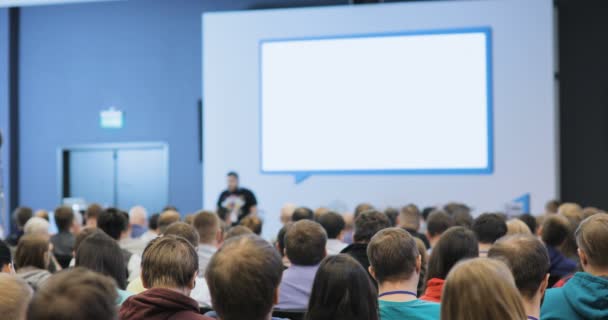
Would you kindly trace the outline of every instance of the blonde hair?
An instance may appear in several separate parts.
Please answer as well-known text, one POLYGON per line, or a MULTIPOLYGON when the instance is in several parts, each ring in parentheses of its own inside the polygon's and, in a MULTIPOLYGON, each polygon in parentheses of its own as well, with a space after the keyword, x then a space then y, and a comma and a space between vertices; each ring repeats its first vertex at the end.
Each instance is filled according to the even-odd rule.
POLYGON ((507 222, 507 236, 519 234, 530 235, 532 234, 532 232, 526 223, 525 224, 522 220, 514 218, 508 221, 507 222))
POLYGON ((441 320, 483 320, 487 319, 500 320, 523 320, 527 318, 520 294, 515 284, 514 279, 509 269, 503 262, 486 258, 476 258, 459 263, 454 267, 447 277, 442 293, 441 314, 441 320))
POLYGON ((31 287, 23 280, 17 276, 4 273, 0 273, 0 286, 4 293, 0 297, 0 314, 2 314, 4 318, 8 319, 23 320, 26 318, 27 308, 33 294, 31 287))

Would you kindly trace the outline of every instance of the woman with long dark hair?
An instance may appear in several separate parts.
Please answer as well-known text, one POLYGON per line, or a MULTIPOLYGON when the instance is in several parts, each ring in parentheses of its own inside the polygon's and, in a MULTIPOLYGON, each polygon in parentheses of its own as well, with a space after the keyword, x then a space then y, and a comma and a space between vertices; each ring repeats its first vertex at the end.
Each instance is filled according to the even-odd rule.
POLYGON ((305 319, 310 320, 378 320, 378 306, 376 289, 369 278, 368 274, 360 264, 350 256, 343 254, 329 256, 322 261, 316 274, 309 302, 309 306, 305 319))

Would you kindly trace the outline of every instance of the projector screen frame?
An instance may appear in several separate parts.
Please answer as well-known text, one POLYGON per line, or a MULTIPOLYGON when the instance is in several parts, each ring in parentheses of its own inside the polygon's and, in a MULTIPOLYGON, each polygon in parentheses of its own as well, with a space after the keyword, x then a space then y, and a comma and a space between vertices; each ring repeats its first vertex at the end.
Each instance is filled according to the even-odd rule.
POLYGON ((313 175, 489 175, 494 173, 494 154, 493 83, 493 49, 492 28, 488 26, 475 26, 471 27, 438 29, 424 29, 403 31, 368 33, 359 33, 315 36, 267 38, 258 40, 258 81, 259 133, 259 169, 261 174, 280 175, 295 175, 297 183, 313 175), (323 170, 265 170, 263 163, 264 159, 263 154, 263 83, 262 79, 263 61, 263 45, 267 43, 278 42, 329 40, 366 38, 411 36, 445 35, 460 34, 470 34, 473 33, 482 33, 485 37, 486 71, 486 110, 487 142, 487 167, 471 168, 393 169, 355 169, 337 170, 333 169, 323 170))

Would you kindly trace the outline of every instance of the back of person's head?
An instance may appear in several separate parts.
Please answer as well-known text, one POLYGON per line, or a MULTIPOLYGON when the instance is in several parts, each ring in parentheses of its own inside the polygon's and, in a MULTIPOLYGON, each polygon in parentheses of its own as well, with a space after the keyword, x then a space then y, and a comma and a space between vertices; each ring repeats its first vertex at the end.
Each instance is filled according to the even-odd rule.
POLYGON ((73 252, 74 251, 75 254, 77 252, 80 245, 84 239, 91 235, 95 233, 101 233, 105 234, 106 233, 100 230, 101 229, 87 227, 82 229, 82 231, 75 236, 73 252))
POLYGON ((97 220, 97 227, 103 231, 112 238, 116 240, 120 239, 122 234, 128 229, 128 220, 127 218, 128 214, 116 208, 107 208, 100 213, 97 220))
POLYGON ((516 287, 510 271, 504 263, 500 261, 486 258, 477 258, 457 264, 450 273, 446 280, 443 290, 441 306, 441 320, 484 320, 488 319, 497 320, 522 320, 527 318, 521 297, 516 287))
POLYGON ((326 250, 327 234, 321 225, 316 222, 308 220, 300 220, 302 221, 295 222, 287 231, 284 237, 285 245, 285 252, 290 262, 295 265, 310 266, 319 264, 326 254, 326 250))
POLYGON ((250 215, 240 220, 240 225, 244 226, 248 228, 253 232, 258 235, 261 235, 262 231, 263 222, 262 221, 259 217, 250 215))
POLYGON ((457 211, 454 213, 450 215, 452 215, 453 223, 454 226, 459 226, 464 227, 471 230, 474 222, 474 219, 469 211, 457 211))
POLYGON ((48 211, 43 209, 42 209, 35 211, 34 216, 37 217, 42 218, 48 221, 50 220, 48 211))
POLYGON ((198 257, 195 248, 184 238, 171 235, 165 235, 151 241, 146 247, 143 253, 141 267, 141 276, 143 284, 145 288, 164 288, 183 289, 187 288, 191 290, 194 286, 194 281, 199 268, 198 257))
POLYGON ((293 225, 293 222, 289 222, 291 223, 286 224, 278 231, 277 238, 277 242, 276 244, 279 251, 279 253, 282 257, 285 256, 285 233, 286 235, 288 229, 293 225))
POLYGON ((294 210, 291 218, 293 222, 296 222, 302 220, 314 220, 314 213, 310 208, 304 207, 299 207, 294 210))
POLYGON ((14 275, 4 273, 0 273, 0 286, 1 290, 0 297, 0 314, 2 319, 19 320, 25 320, 26 318, 27 308, 33 294, 31 287, 22 279, 14 275))
POLYGON ((503 236, 507 233, 507 227, 505 219, 502 215, 495 213, 484 213, 475 219, 472 228, 480 243, 491 244, 503 236))
POLYGON ((181 216, 180 216, 179 212, 178 212, 174 210, 167 210, 163 212, 159 215, 158 222, 158 229, 160 234, 164 234, 165 230, 166 232, 167 227, 173 223, 180 221, 181 216))
POLYGON ((421 212, 422 219, 425 221, 427 221, 430 214, 433 212, 439 210, 435 207, 424 207, 421 212))
POLYGON ((43 236, 37 235, 24 235, 19 241, 16 249, 14 261, 15 269, 18 270, 25 267, 31 267, 41 269, 47 269, 50 260, 49 253, 49 240, 43 236))
POLYGON ((516 218, 507 221, 507 231, 506 235, 513 235, 518 234, 531 235, 532 233, 528 225, 521 220, 516 218))
POLYGON ((367 273, 361 265, 354 258, 344 254, 334 256, 329 256, 323 260, 316 274, 312 289, 307 314, 305 320, 325 320, 342 319, 365 320, 378 320, 378 305, 375 287, 371 282, 367 273))
POLYGON ((119 288, 124 290, 127 285, 126 272, 124 257, 119 246, 116 241, 103 232, 98 231, 92 233, 81 241, 76 252, 75 261, 75 265, 94 271, 113 278, 119 288))
POLYGON ((451 216, 444 211, 436 210, 429 215, 427 219, 427 231, 430 237, 435 237, 443 233, 453 225, 453 221, 451 216))
POLYGON ((61 206, 56 208, 54 212, 55 221, 57 228, 60 232, 68 232, 72 226, 75 218, 74 213, 71 207, 67 206, 61 206))
POLYGON ((444 279, 455 264, 464 259, 474 258, 479 256, 478 240, 472 231, 463 227, 452 227, 444 233, 433 249, 430 257, 428 267, 427 280, 434 278, 444 279))
POLYGON ((19 207, 15 209, 13 213, 13 217, 18 228, 22 229, 30 218, 32 218, 33 214, 33 210, 31 208, 27 207, 19 207))
POLYGON ((199 244, 200 238, 199 234, 195 228, 191 225, 184 222, 175 222, 168 227, 163 235, 171 235, 181 237, 185 239, 195 248, 197 248, 199 244))
POLYGON ((225 320, 238 320, 243 319, 260 320, 267 319, 278 299, 278 287, 281 280, 283 268, 282 259, 276 250, 266 241, 255 235, 244 235, 227 240, 213 257, 207 267, 205 276, 211 296, 212 304, 220 319, 225 320))
POLYGON ((11 252, 9 247, 8 246, 4 241, 0 240, 0 272, 10 272, 12 267, 13 261, 11 252))
POLYGON ((443 210, 449 214, 454 215, 458 213, 462 213, 469 214, 470 216, 471 211, 470 207, 463 203, 455 202, 451 202, 444 205, 443 210))
POLYGON ((118 320, 116 304, 118 298, 115 286, 111 278, 83 268, 78 267, 62 271, 54 275, 38 290, 29 307, 27 320, 57 320, 61 319, 80 320, 118 320))
POLYGON ((583 220, 592 216, 599 213, 604 213, 603 211, 598 208, 594 207, 585 207, 582 211, 582 216, 583 220))
POLYGON ((591 273, 598 271, 602 271, 604 274, 608 269, 608 214, 603 213, 599 213, 584 220, 576 231, 576 239, 579 249, 579 253, 583 269, 591 273))
POLYGON ((395 208, 389 207, 384 210, 384 214, 386 215, 390 222, 391 226, 392 227, 396 226, 399 214, 399 210, 395 208))
POLYGON ((557 214, 558 212, 559 206, 560 208, 561 202, 558 200, 549 200, 545 205, 545 207, 546 213, 551 214, 557 214))
POLYGON ((193 225, 195 217, 196 217, 196 213, 194 214, 189 214, 184 217, 183 221, 188 224, 193 225))
POLYGON ((319 217, 318 222, 325 230, 329 239, 337 239, 345 228, 345 222, 343 217, 339 214, 335 212, 331 211, 326 213, 319 217))
POLYGON ((583 210, 579 204, 573 203, 569 202, 571 203, 565 203, 561 204, 558 208, 557 213, 564 216, 568 218, 582 219, 582 212, 583 210))
POLYGON ((411 230, 418 231, 420 227, 421 221, 421 215, 418 207, 410 203, 409 205, 402 207, 399 214, 398 219, 400 226, 411 230))
POLYGON ((199 211, 196 215, 192 224, 199 234, 200 242, 206 244, 210 244, 214 242, 217 238, 218 234, 221 230, 220 229, 220 220, 218 216, 214 212, 208 211, 199 211))
POLYGON ((147 210, 142 206, 135 206, 130 209, 128 215, 129 213, 129 223, 143 226, 146 224, 147 214, 147 210))
POLYGON ((365 211, 359 214, 355 220, 355 229, 354 233, 353 238, 355 242, 364 243, 368 243, 375 234, 379 231, 386 228, 390 228, 390 222, 385 214, 376 210, 372 209, 372 210, 365 211))
POLYGON ((413 276, 418 276, 422 265, 420 256, 416 242, 412 236, 406 231, 400 228, 388 228, 378 232, 372 238, 367 247, 367 254, 370 264, 371 273, 379 283, 388 282, 396 282, 408 280, 413 276))
POLYGON ((537 233, 537 218, 534 216, 530 214, 523 214, 518 217, 518 219, 522 221, 527 225, 530 230, 532 234, 536 235, 537 233))
POLYGON ((319 218, 323 215, 331 211, 329 210, 331 209, 324 207, 320 207, 314 210, 314 219, 312 220, 318 221, 319 218))
POLYGON ((33 217, 28 220, 23 228, 24 234, 31 235, 39 235, 49 237, 49 227, 50 225, 48 221, 42 218, 37 217, 33 217))
POLYGON ((362 213, 366 211, 374 209, 373 205, 372 205, 368 203, 361 203, 356 206, 354 212, 354 219, 355 219, 362 213))
POLYGON ((148 220, 148 229, 156 231, 158 228, 158 223, 160 215, 159 213, 155 213, 150 216, 148 220))
POLYGON ((228 240, 228 239, 244 235, 254 234, 252 230, 244 226, 238 225, 237 226, 231 227, 225 235, 224 237, 224 241, 228 240))
POLYGON ((550 262, 547 250, 541 241, 530 234, 527 235, 520 234, 504 237, 498 240, 488 252, 488 257, 500 260, 507 264, 514 276, 516 285, 523 297, 528 299, 532 299, 543 285, 542 292, 546 288, 547 284, 546 280, 550 265, 550 262))
POLYGON ((283 225, 287 223, 292 221, 292 215, 296 208, 296 205, 291 203, 286 203, 281 207, 280 214, 280 220, 283 225))
POLYGON ((92 219, 96 220, 103 210, 103 207, 99 204, 95 203, 91 203, 87 208, 85 212, 85 216, 86 220, 92 219))
POLYGON ((548 246, 557 247, 564 243, 572 231, 570 224, 567 218, 563 216, 559 215, 552 215, 545 218, 541 228, 541 237, 544 243, 548 246))
POLYGON ((418 296, 422 296, 424 294, 425 286, 425 281, 427 273, 429 257, 425 243, 419 238, 414 237, 417 247, 419 253, 421 258, 421 266, 419 275, 419 279, 417 289, 418 296))

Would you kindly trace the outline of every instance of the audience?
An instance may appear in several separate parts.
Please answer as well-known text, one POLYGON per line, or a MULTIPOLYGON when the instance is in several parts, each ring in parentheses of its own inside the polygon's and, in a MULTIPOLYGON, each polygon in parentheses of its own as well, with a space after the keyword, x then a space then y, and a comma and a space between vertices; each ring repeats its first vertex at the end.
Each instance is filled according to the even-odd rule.
POLYGON ((262 232, 262 228, 263 224, 262 220, 258 217, 254 215, 248 215, 239 222, 239 224, 246 227, 252 231, 254 233, 259 236, 262 232))
POLYGON ((419 209, 415 205, 411 204, 402 208, 399 215, 397 219, 398 225, 410 233, 411 235, 420 239, 423 241, 427 249, 429 249, 430 245, 429 241, 425 235, 419 232, 421 224, 421 215, 419 209))
POLYGON ((516 287, 512 274, 505 264, 499 261, 485 258, 476 258, 458 264, 450 273, 446 280, 444 291, 445 298, 441 304, 441 320, 522 320, 527 318, 520 295, 516 287))
POLYGON ((385 214, 374 209, 370 209, 370 210, 362 212, 358 215, 355 221, 355 229, 353 237, 354 243, 348 246, 341 252, 351 256, 360 263, 365 270, 369 270, 370 265, 367 254, 367 250, 368 244, 372 237, 379 231, 390 227, 390 222, 385 214))
POLYGON ((545 214, 548 215, 553 214, 557 214, 558 212, 559 206, 560 208, 561 202, 558 200, 549 200, 545 205, 545 214))
POLYGON ((356 219, 361 213, 374 209, 374 208, 371 204, 367 203, 361 203, 356 206, 354 212, 354 217, 355 221, 356 219))
MULTIPOLYGON (((121 239, 128 238, 128 214, 115 208, 108 208, 101 212, 98 217, 97 224, 98 228, 105 232, 109 236, 119 243, 121 239)), ((121 250, 126 267, 128 271, 128 281, 132 281, 138 277, 139 277, 141 260, 140 256, 129 251, 121 247, 121 250)))
POLYGON ((146 226, 147 218, 147 213, 146 209, 142 206, 135 206, 129 210, 129 222, 132 228, 131 235, 132 238, 140 238, 147 230, 146 226))
POLYGON ((510 269, 514 277, 515 283, 520 292, 524 308, 529 319, 540 319, 540 311, 541 303, 548 285, 549 273, 549 257, 546 249, 541 241, 532 235, 519 234, 500 238, 488 252, 488 257, 500 260, 505 263, 510 269))
POLYGON ((179 213, 177 211, 169 209, 170 210, 163 211, 160 215, 158 221, 158 228, 159 234, 163 235, 165 231, 168 226, 175 222, 176 222, 180 221, 181 217, 179 213))
POLYGON ((561 319, 565 320, 590 319, 608 319, 608 214, 596 214, 584 220, 576 230, 575 237, 579 248, 578 252, 583 272, 576 273, 573 278, 561 288, 547 290, 541 312, 542 319, 561 319))
POLYGON ((49 232, 49 227, 50 225, 48 221, 42 218, 36 217, 31 217, 26 223, 23 229, 25 235, 37 235, 48 239, 52 238, 49 232))
POLYGON ((37 210, 34 214, 35 218, 36 217, 42 218, 48 221, 50 221, 49 215, 48 211, 41 209, 42 210, 37 210))
POLYGON ((33 215, 33 210, 28 207, 19 207, 14 210, 12 217, 15 223, 15 228, 12 232, 7 239, 8 244, 12 246, 16 246, 24 233, 24 227, 27 222, 33 215))
POLYGON ((567 258, 560 250, 560 246, 567 240, 568 235, 571 231, 571 227, 568 219, 561 215, 554 215, 547 216, 541 228, 541 237, 547 249, 550 260, 550 266, 549 270, 550 276, 549 283, 549 287, 551 287, 561 278, 566 276, 574 271, 576 267, 576 262, 567 258))
POLYGON ((345 227, 345 223, 344 218, 339 214, 331 211, 324 214, 318 218, 318 222, 325 230, 327 234, 327 240, 326 249, 328 255, 336 255, 340 253, 347 245, 347 244, 342 241, 344 235, 343 232, 345 227))
POLYGON ((415 240, 409 233, 400 228, 390 228, 379 231, 371 240, 367 249, 370 265, 369 271, 378 283, 380 317, 384 320, 413 319, 439 319, 440 311, 439 304, 420 300, 416 297, 423 262, 415 240))
POLYGON ((314 220, 314 213, 310 208, 304 207, 299 207, 294 210, 294 211, 291 218, 293 223, 302 220, 314 220))
POLYGON ((487 256, 487 253, 496 240, 497 240, 507 234, 507 225, 505 219, 502 215, 495 213, 484 213, 475 219, 472 228, 477 238, 479 245, 479 256, 483 257, 487 256))
POLYGON ((425 289, 425 278, 427 274, 428 266, 428 262, 429 256, 426 247, 422 241, 418 238, 413 237, 416 242, 417 248, 421 257, 422 264, 417 289, 417 296, 423 296, 425 289))
POLYGON ((24 235, 19 242, 15 254, 14 265, 18 276, 25 280, 35 291, 39 289, 51 275, 47 269, 50 263, 50 245, 48 239, 39 235, 24 235))
POLYGON ((199 273, 202 277, 205 273, 206 268, 212 256, 216 253, 217 249, 222 243, 222 231, 219 217, 214 212, 208 211, 202 211, 197 213, 194 219, 193 225, 199 235, 199 244, 197 252, 198 258, 199 273))
POLYGON ((250 229, 244 226, 236 225, 238 226, 231 227, 226 233, 224 237, 224 241, 225 241, 231 238, 241 236, 243 235, 254 234, 250 229))
POLYGON ((124 259, 120 248, 116 242, 102 231, 97 230, 82 240, 76 253, 75 262, 76 267, 83 267, 88 269, 110 277, 115 281, 118 296, 117 305, 122 304, 131 294, 125 290, 127 285, 127 271, 125 267, 124 259))
POLYGON ((515 234, 531 235, 532 233, 528 225, 521 220, 516 218, 507 221, 507 231, 506 235, 517 235, 515 234))
POLYGON ((420 299, 433 302, 441 302, 442 292, 446 277, 455 264, 462 260, 477 257, 479 256, 478 242, 474 233, 470 230, 464 227, 452 227, 444 233, 433 250, 431 255, 429 261, 426 279, 426 287, 424 295, 420 297, 420 299))
POLYGON ((357 261, 348 255, 341 254, 334 256, 329 256, 322 261, 316 274, 305 319, 310 320, 332 320, 336 319, 363 320, 378 320, 378 303, 375 288, 372 284, 366 272, 357 261))
POLYGON ((399 214, 399 210, 395 208, 389 207, 384 210, 384 214, 386 215, 390 222, 391 227, 393 227, 397 226, 397 222, 399 214))
POLYGON ((444 211, 435 211, 428 215, 427 222, 427 229, 426 234, 428 238, 430 245, 428 252, 431 253, 433 248, 439 240, 442 234, 452 226, 453 224, 452 218, 444 211))
POLYGON ((50 241, 53 245, 53 252, 62 268, 68 267, 71 260, 73 258, 72 253, 74 249, 75 236, 70 232, 74 222, 74 213, 71 207, 64 206, 56 208, 54 212, 55 222, 57 226, 58 233, 54 235, 50 238, 50 241))
POLYGON ((286 232, 293 224, 293 222, 290 222, 282 227, 279 231, 277 236, 277 240, 275 244, 275 246, 282 258, 283 263, 285 268, 287 268, 291 266, 291 264, 288 258, 285 254, 285 240, 284 242, 286 232))
POLYGON ((530 214, 522 214, 518 219, 522 221, 526 224, 533 235, 537 235, 538 228, 537 219, 537 218, 530 214))
POLYGON ((141 276, 143 285, 147 290, 137 295, 129 297, 122 305, 120 309, 120 319, 129 320, 142 320, 181 319, 185 320, 198 319, 209 319, 199 313, 198 303, 189 297, 192 290, 195 286, 196 278, 199 270, 197 253, 192 245, 184 238, 171 235, 166 235, 153 240, 149 243, 144 252, 142 260, 142 272, 141 276))
POLYGON ((114 284, 111 278, 83 268, 73 268, 54 275, 34 296, 28 309, 27 320, 57 320, 61 319, 80 320, 117 320, 116 300, 117 296, 114 284))
POLYGON ((326 250, 327 234, 320 224, 309 220, 301 220, 296 222, 287 230, 284 238, 285 244, 285 253, 291 263, 290 267, 284 271, 279 290, 279 300, 277 306, 280 309, 305 309, 309 299, 315 275, 319 267, 319 264, 326 255, 326 250))
POLYGON ((158 237, 159 233, 158 223, 160 215, 160 214, 156 213, 152 215, 151 215, 148 220, 148 226, 147 231, 142 234, 139 239, 146 244, 157 237, 158 237))
POLYGON ((292 216, 296 208, 296 205, 291 203, 287 203, 285 204, 284 204, 280 211, 280 220, 282 225, 284 225, 292 221, 292 216))
POLYGON ((88 206, 85 212, 85 228, 97 228, 97 219, 103 210, 103 208, 100 204, 93 203, 88 206))
POLYGON ((26 318, 27 309, 33 294, 31 287, 22 279, 14 275, 4 273, 0 273, 0 288, 1 292, 0 297, 0 314, 2 319, 15 320, 25 320, 26 318))
POLYGON ((7 244, 3 241, 0 240, 0 273, 14 273, 14 269, 12 256, 11 251, 7 244))
POLYGON ((205 276, 210 291, 213 307, 219 319, 226 320, 239 320, 243 319, 256 320, 265 320, 270 319, 273 307, 279 301, 279 286, 283 269, 281 258, 275 249, 266 241, 255 235, 245 235, 227 240, 210 261, 205 276))

